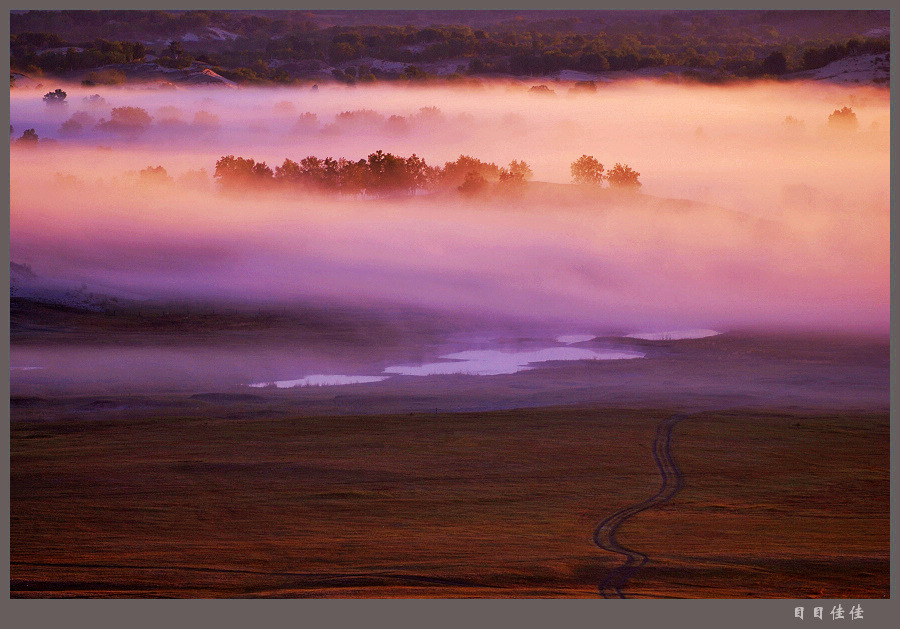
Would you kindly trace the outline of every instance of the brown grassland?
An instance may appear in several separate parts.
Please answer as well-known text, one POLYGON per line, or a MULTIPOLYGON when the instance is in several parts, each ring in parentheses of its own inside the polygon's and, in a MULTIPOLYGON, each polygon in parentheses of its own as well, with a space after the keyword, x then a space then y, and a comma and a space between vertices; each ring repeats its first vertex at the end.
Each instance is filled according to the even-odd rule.
MULTIPOLYGON (((592 534, 598 522, 618 509, 642 501, 658 489, 661 481, 650 452, 655 426, 674 411, 667 408, 550 407, 468 413, 413 413, 360 416, 306 416, 287 403, 193 401, 201 406, 160 405, 129 408, 125 397, 92 404, 69 398, 50 404, 28 398, 15 400, 11 425, 11 597, 595 597, 598 584, 622 559, 593 545, 592 534)), ((619 542, 651 557, 622 590, 629 597, 881 598, 889 596, 889 416, 886 411, 768 410, 699 411, 675 427, 671 453, 684 477, 684 486, 671 502, 631 518, 619 531, 619 542)))

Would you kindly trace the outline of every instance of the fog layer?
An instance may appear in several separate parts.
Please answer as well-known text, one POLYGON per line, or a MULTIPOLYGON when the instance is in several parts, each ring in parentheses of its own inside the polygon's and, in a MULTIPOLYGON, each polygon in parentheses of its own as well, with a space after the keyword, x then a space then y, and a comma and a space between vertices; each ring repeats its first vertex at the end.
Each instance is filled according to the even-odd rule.
POLYGON ((889 101, 886 91, 796 83, 714 87, 633 83, 602 87, 595 93, 569 95, 566 86, 553 84, 556 96, 542 97, 506 84, 473 89, 391 87, 298 89, 88 90, 67 86, 67 106, 45 106, 41 91, 11 91, 11 120, 16 138, 28 127, 59 141, 27 148, 17 142, 11 153, 11 258, 44 277, 91 282, 152 297, 209 298, 253 304, 287 304, 325 300, 369 305, 400 304, 543 321, 568 322, 587 330, 615 328, 633 332, 694 328, 776 327, 887 331, 889 320, 889 101), (364 199, 250 191, 239 196, 222 193, 212 176, 222 155, 249 157, 275 166, 310 155, 359 159, 379 149, 441 165, 464 153, 500 165, 523 159, 535 173, 532 185, 515 195, 463 198, 453 190, 432 196, 364 199), (643 185, 638 195, 570 186, 570 164, 583 154, 593 155, 608 168, 621 161, 638 171, 643 185), (122 106, 143 107, 154 119, 140 133, 120 134, 98 124, 122 106), (145 186, 135 173, 150 166, 164 166, 172 182, 145 186), (851 106, 859 126, 841 130, 827 123, 830 113, 851 106), (366 109, 377 115, 339 116, 341 112, 366 109), (59 128, 81 111, 79 127, 59 128))

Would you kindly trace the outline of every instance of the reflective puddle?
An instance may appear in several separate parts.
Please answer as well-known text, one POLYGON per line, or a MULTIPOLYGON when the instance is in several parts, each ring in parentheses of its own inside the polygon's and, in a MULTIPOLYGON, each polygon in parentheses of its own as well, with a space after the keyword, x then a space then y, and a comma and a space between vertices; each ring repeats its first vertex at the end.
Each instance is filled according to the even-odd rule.
POLYGON ((563 335, 557 336, 555 340, 560 343, 567 344, 572 344, 589 341, 597 337, 596 335, 586 334, 571 334, 569 335, 563 335))
POLYGON ((249 387, 260 388, 274 386, 277 388, 286 388, 320 386, 331 386, 379 382, 385 380, 390 376, 362 376, 332 375, 316 374, 293 380, 282 380, 271 382, 250 383, 249 387))
POLYGON ((722 333, 717 331, 706 329, 695 329, 693 330, 684 330, 661 332, 645 332, 630 334, 626 335, 626 338, 631 338, 645 340, 655 340, 653 341, 668 340, 697 339, 718 335, 722 333))
POLYGON ((621 350, 601 350, 597 351, 579 348, 557 347, 531 351, 505 352, 494 350, 478 350, 466 351, 440 356, 451 362, 437 362, 418 365, 406 365, 392 366, 385 369, 385 373, 416 376, 456 374, 479 375, 493 375, 510 374, 529 369, 532 364, 551 361, 594 360, 616 360, 642 358, 646 355, 640 352, 621 350))

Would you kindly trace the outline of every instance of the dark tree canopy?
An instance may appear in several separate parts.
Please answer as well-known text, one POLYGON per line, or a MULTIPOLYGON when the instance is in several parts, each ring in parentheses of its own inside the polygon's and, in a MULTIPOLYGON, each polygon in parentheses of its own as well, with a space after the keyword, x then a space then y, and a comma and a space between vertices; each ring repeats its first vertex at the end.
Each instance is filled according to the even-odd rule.
MULTIPOLYGON (((422 190, 457 190, 464 195, 471 196, 492 188, 498 192, 521 192, 533 175, 531 167, 523 160, 514 160, 505 168, 464 155, 442 167, 431 166, 415 154, 405 158, 378 149, 366 157, 355 161, 342 158, 308 156, 297 161, 287 159, 273 170, 263 162, 231 155, 221 157, 216 164, 214 177, 225 190, 260 188, 313 191, 332 194, 357 195, 362 194, 380 197, 395 195, 412 195, 422 190)), ((572 164, 573 178, 578 182, 600 185, 604 178, 603 167, 594 157, 584 155, 572 164)), ((638 173, 627 166, 618 163, 607 176, 611 186, 636 189, 641 186, 638 173)))
POLYGON ((254 160, 229 155, 221 158, 217 161, 214 176, 226 189, 237 190, 245 188, 257 188, 265 185, 274 179, 274 172, 263 162, 258 163, 254 160))
POLYGON ((270 60, 289 62, 312 61, 338 68, 332 79, 346 83, 380 80, 428 81, 453 79, 454 75, 434 76, 435 63, 462 62, 464 73, 545 76, 564 70, 593 73, 659 67, 702 69, 697 78, 712 82, 818 68, 836 60, 857 55, 890 53, 889 11, 818 11, 813 19, 798 19, 797 12, 746 11, 723 16, 718 12, 608 12, 601 18, 523 14, 512 19, 495 17, 488 10, 473 20, 472 12, 459 12, 459 18, 433 13, 424 18, 430 23, 416 25, 388 18, 334 24, 336 18, 299 11, 282 11, 265 16, 246 11, 34 11, 10 13, 10 66, 13 71, 63 76, 108 66, 145 62, 149 51, 138 39, 155 41, 152 62, 161 67, 187 68, 195 61, 209 64, 226 78, 246 83, 291 83, 316 71, 287 71, 270 60), (218 42, 192 41, 184 36, 207 28, 220 29, 236 35, 225 47, 218 42), (364 58, 403 64, 392 70, 358 66, 364 58))
POLYGON ((570 167, 573 183, 586 184, 601 185, 604 179, 604 166, 596 159, 593 156, 583 155, 573 162, 570 167))
POLYGON ((476 158, 465 155, 461 155, 455 162, 447 162, 444 167, 441 177, 445 185, 450 186, 457 186, 462 184, 468 173, 474 172, 480 175, 486 180, 498 181, 500 174, 500 169, 495 163, 486 163, 476 158))
POLYGON ((471 171, 465 175, 464 182, 457 187, 458 191, 463 195, 469 197, 475 196, 485 191, 488 185, 488 182, 479 172, 471 171))
POLYGON ((49 92, 43 96, 44 102, 48 105, 60 105, 65 104, 65 100, 67 96, 67 93, 61 89, 57 88, 55 91, 49 92))
POLYGON ((638 179, 640 174, 627 165, 617 163, 608 173, 607 178, 611 187, 636 190, 642 185, 638 179))

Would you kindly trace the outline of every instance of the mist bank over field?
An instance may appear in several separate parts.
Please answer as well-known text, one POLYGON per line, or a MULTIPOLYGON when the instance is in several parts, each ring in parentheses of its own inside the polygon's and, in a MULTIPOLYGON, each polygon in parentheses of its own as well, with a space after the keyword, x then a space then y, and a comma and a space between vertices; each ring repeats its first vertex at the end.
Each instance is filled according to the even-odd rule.
POLYGON ((29 221, 13 220, 12 259, 30 261, 38 274, 98 281, 133 293, 184 300, 199 299, 275 305, 316 301, 386 306, 395 303, 447 310, 638 329, 664 329, 699 325, 725 329, 746 325, 886 329, 888 314, 888 219, 870 224, 861 218, 814 216, 815 225, 806 219, 808 211, 778 222, 751 218, 719 208, 602 191, 594 201, 573 195, 564 206, 552 207, 561 194, 525 194, 511 203, 499 199, 490 203, 422 198, 394 201, 289 200, 275 195, 251 199, 156 189, 127 203, 135 216, 123 221, 119 199, 130 192, 114 188, 92 197, 50 187, 31 197, 40 206, 66 196, 73 200, 60 211, 33 209, 29 221))
POLYGON ((616 162, 627 163, 643 174, 644 192, 660 196, 695 199, 765 215, 775 213, 785 194, 797 194, 797 187, 811 187, 811 202, 832 203, 846 198, 846 178, 886 200, 888 192, 889 96, 885 90, 802 84, 759 83, 732 87, 683 86, 634 81, 607 87, 591 93, 544 95, 503 83, 481 89, 372 87, 364 88, 324 87, 320 89, 156 90, 66 87, 66 105, 47 106, 39 92, 11 91, 11 120, 16 138, 32 127, 41 138, 54 138, 66 146, 115 148, 106 161, 101 153, 59 168, 90 180, 106 175, 107 169, 93 170, 93 162, 119 164, 119 170, 161 165, 174 175, 203 167, 211 177, 217 158, 230 154, 265 161, 270 167, 311 155, 360 159, 378 150, 406 156, 414 153, 431 164, 441 164, 465 153, 502 166, 515 159, 527 161, 538 181, 569 182, 571 162, 583 154, 592 155, 609 168, 616 162), (151 120, 133 127, 110 125, 112 109, 124 107, 142 108, 151 120), (828 117, 842 107, 850 107, 857 118, 857 128, 843 134, 830 127, 828 117), (61 128, 74 117, 77 125, 61 128))
POLYGON ((11 121, 17 131, 28 128, 59 141, 11 151, 11 258, 48 277, 95 281, 152 297, 281 306, 321 301, 383 307, 394 304, 447 311, 624 329, 628 331, 750 327, 887 331, 889 319, 889 103, 884 90, 762 83, 736 87, 678 86, 643 82, 617 85, 588 94, 546 96, 500 84, 480 90, 359 88, 158 91, 66 88, 68 105, 46 105, 38 93, 11 92, 11 121), (436 195, 362 199, 313 195, 299 191, 224 193, 214 179, 216 161, 228 154, 277 165, 309 155, 359 160, 379 149, 439 166, 464 154, 501 165, 520 159, 530 166, 535 179, 515 194, 466 198, 452 189, 436 195), (641 194, 568 185, 572 161, 591 154, 608 168, 621 161, 640 171, 641 194), (102 125, 118 107, 142 107, 152 119, 140 129, 123 132, 102 125), (82 109, 95 121, 75 133, 59 134, 58 128, 82 109), (145 186, 137 172, 161 165, 174 181, 145 186), (843 107, 852 107, 857 125, 829 125, 829 115, 843 107))

